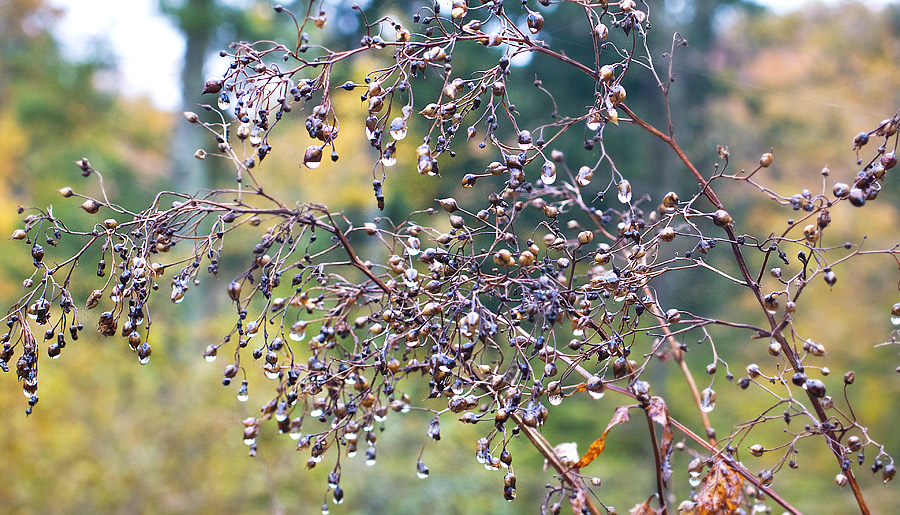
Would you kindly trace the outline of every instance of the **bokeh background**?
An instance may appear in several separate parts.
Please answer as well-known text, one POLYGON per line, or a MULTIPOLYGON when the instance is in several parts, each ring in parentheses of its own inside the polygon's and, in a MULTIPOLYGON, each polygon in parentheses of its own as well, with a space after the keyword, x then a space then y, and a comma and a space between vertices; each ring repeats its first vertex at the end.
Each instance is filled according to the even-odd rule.
MULTIPOLYGON (((40 402, 30 417, 14 373, 0 375, 0 513, 312 513, 325 501, 325 466, 307 472, 293 442, 269 427, 261 434, 258 457, 248 457, 239 422, 265 401, 261 377, 251 377, 251 401, 237 403, 234 387, 221 387, 221 363, 206 363, 201 354, 229 320, 223 281, 208 280, 177 307, 157 302, 153 359, 143 368, 121 341, 87 335, 68 347, 62 360, 41 362, 40 402)), ((275 16, 268 4, 249 0, 168 0, 135 2, 0 0, 0 235, 17 227, 16 205, 51 206, 61 219, 79 220, 78 206, 57 196, 57 187, 96 188, 81 179, 73 161, 85 155, 107 177, 109 194, 135 210, 162 188, 193 192, 204 185, 231 185, 230 170, 192 159, 194 149, 210 145, 205 136, 185 123, 179 111, 195 108, 204 79, 225 70, 216 53, 232 40, 293 39, 289 21, 275 16)), ((671 99, 678 140, 702 171, 712 172, 717 144, 729 146, 734 166, 752 168, 761 153, 773 148, 776 160, 763 179, 768 186, 787 195, 848 180, 857 172, 851 140, 900 108, 900 6, 887 2, 764 5, 738 0, 680 0, 653 5, 650 47, 658 60, 677 30, 691 43, 676 56, 671 99), (834 174, 824 184, 819 172, 826 164, 834 174)), ((425 436, 430 414, 391 414, 378 443, 379 462, 370 469, 359 459, 342 461, 346 502, 332 513, 512 513, 536 511, 552 478, 527 442, 513 442, 520 497, 511 504, 502 499, 502 475, 484 470, 474 459, 474 444, 482 429, 446 420, 439 444, 425 436), (421 450, 432 476, 422 481, 415 476, 415 462, 421 450)), ((858 381, 848 392, 855 412, 890 453, 900 452, 896 399, 900 393, 897 347, 874 347, 890 337, 889 307, 900 299, 896 261, 878 255, 837 270, 839 282, 830 290, 823 283, 807 294, 799 327, 812 339, 827 344, 833 380, 854 369, 858 381)), ((297 168, 300 152, 307 144, 298 117, 282 130, 264 169, 265 179, 290 199, 322 201, 360 219, 375 216, 368 179, 374 157, 362 140, 361 115, 342 118, 343 153, 338 166, 324 165, 314 172, 297 168)), ((652 456, 642 425, 611 433, 605 453, 587 471, 603 480, 596 490, 603 502, 624 512, 654 492, 652 456)), ((821 441, 809 441, 800 446, 800 469, 777 474, 774 488, 806 513, 854 512, 853 496, 833 483, 836 465, 821 441)), ((655 142, 630 128, 607 131, 607 146, 638 192, 659 196, 671 188, 688 197, 696 188, 685 182, 685 171, 655 142)), ((422 177, 400 163, 387 180, 388 214, 399 217, 443 195, 472 202, 472 190, 458 191, 458 175, 490 156, 474 147, 441 166, 448 181, 422 177)), ((550 111, 546 97, 530 85, 536 74, 554 94, 562 112, 577 113, 591 85, 568 68, 543 76, 550 62, 539 57, 517 63, 513 75, 522 86, 510 92, 524 118, 539 119, 550 111)), ((900 181, 889 177, 880 198, 864 210, 836 209, 829 238, 858 242, 864 233, 871 248, 888 247, 899 240, 897 201, 900 181)), ((714 277, 698 274, 665 285, 691 310, 716 317, 755 321, 754 300, 714 277)), ((543 432, 551 443, 577 442, 583 452, 605 426, 618 400, 609 394, 600 403, 574 397, 555 410, 543 432)), ((721 191, 733 216, 763 238, 792 217, 790 210, 730 185, 721 191)), ((710 416, 720 435, 767 406, 768 399, 757 390, 742 391, 718 376, 719 403, 710 416)), ((699 417, 689 401, 677 369, 657 363, 647 372, 658 392, 669 398, 672 415, 700 432, 699 417)), ((591 49, 564 8, 546 9, 543 37, 575 59, 590 60, 591 49)), ((748 362, 771 365, 763 344, 737 332, 714 331, 718 349, 739 378, 748 362)), ((0 255, 0 303, 13 302, 31 265, 27 250, 8 243, 0 255)), ((360 24, 348 0, 329 0, 330 21, 320 36, 333 48, 355 44, 360 24)), ((658 88, 634 72, 628 87, 630 107, 655 123, 665 120, 658 88)), ((857 474, 874 512, 893 513, 900 500, 897 485, 881 486, 881 475, 857 474)), ((689 494, 686 453, 676 453, 671 490, 676 505, 689 494)), ((407 23, 418 3, 373 0, 363 4, 367 12, 388 12, 407 23)), ((692 345, 688 358, 702 389, 709 348, 692 345)), ((380 62, 366 56, 334 72, 354 80, 380 62)), ((493 62, 499 55, 459 48, 454 63, 493 62)), ((770 426, 751 442, 769 445, 784 441, 783 426, 770 426)), ((591 160, 578 137, 559 146, 572 159, 591 160)), ((338 98, 337 110, 362 113, 352 93, 338 98)), ((751 471, 771 467, 775 457, 749 458, 751 471)), ((83 296, 93 287, 88 282, 74 289, 83 296)), ((511 16, 523 15, 520 5, 509 5, 511 16)))

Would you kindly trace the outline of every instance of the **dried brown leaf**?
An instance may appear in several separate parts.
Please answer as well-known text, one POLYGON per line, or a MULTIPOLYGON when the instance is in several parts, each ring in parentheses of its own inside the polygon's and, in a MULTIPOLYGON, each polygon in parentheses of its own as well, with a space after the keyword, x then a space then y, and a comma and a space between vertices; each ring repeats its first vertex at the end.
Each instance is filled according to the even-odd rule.
POLYGON ((662 458, 661 469, 663 482, 666 483, 672 474, 672 469, 670 461, 671 455, 673 451, 673 434, 671 427, 667 406, 662 398, 653 396, 647 409, 649 415, 653 421, 661 425, 663 429, 660 445, 660 450, 662 454, 662 458))
POLYGON ((595 440, 582 458, 576 463, 575 468, 582 468, 588 465, 602 453, 605 448, 605 439, 610 429, 616 425, 623 423, 628 422, 630 418, 629 411, 629 406, 618 406, 613 417, 600 437, 595 440))
POLYGON ((630 515, 657 515, 657 510, 652 509, 650 506, 651 501, 657 496, 651 495, 648 499, 641 504, 635 505, 629 512, 630 515))
POLYGON ((743 479, 722 460, 718 459, 703 479, 697 498, 697 515, 726 515, 736 513, 740 507, 742 498, 742 488, 743 479))

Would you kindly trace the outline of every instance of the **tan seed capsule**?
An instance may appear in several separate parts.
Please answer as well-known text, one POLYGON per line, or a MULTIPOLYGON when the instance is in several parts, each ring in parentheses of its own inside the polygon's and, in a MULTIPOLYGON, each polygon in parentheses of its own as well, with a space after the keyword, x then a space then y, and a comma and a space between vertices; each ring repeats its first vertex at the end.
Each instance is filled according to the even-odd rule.
POLYGON ((507 266, 510 261, 511 257, 511 252, 507 249, 502 249, 494 254, 493 260, 495 265, 502 266, 507 266))
POLYGON ((659 232, 659 237, 662 241, 666 242, 670 242, 674 240, 676 236, 675 230, 671 227, 666 227, 659 232))
POLYGON ((772 163, 773 161, 773 157, 772 153, 768 152, 763 154, 762 153, 761 159, 760 157, 759 163, 761 167, 765 168, 769 167, 772 163))
POLYGON ((27 236, 27 232, 21 229, 16 229, 12 234, 10 238, 10 239, 17 240, 21 240, 25 239, 27 236))
POLYGON ((527 250, 521 253, 519 257, 519 262, 521 266, 531 266, 534 262, 535 257, 533 253, 527 250))
POLYGON ((543 210, 544 211, 544 215, 549 218, 555 218, 557 217, 559 213, 558 208, 554 207, 555 206, 546 205, 543 210))
POLYGON ((609 82, 614 79, 614 68, 610 65, 603 65, 600 70, 600 77, 601 81, 605 82, 609 82))
POLYGON ((63 197, 68 198, 74 195, 74 192, 72 188, 67 186, 62 188, 58 189, 58 191, 63 197))
POLYGON ((804 226, 803 232, 805 237, 808 242, 814 243, 819 240, 819 231, 816 225, 812 224, 804 226))
POLYGON ((95 214, 100 210, 101 204, 95 200, 91 199, 87 199, 81 206, 83 210, 90 214, 95 214))
POLYGON ((713 217, 713 221, 716 226, 721 227, 725 227, 731 224, 733 220, 729 213, 723 209, 719 209, 714 213, 713 217))
POLYGON ((242 287, 240 282, 236 281, 232 281, 229 285, 227 291, 230 298, 235 301, 239 301, 242 287))
POLYGON ((583 231, 578 234, 578 239, 579 243, 583 245, 591 243, 593 239, 593 233, 590 231, 583 231))
POLYGON ((374 223, 368 222, 364 224, 364 226, 365 230, 368 235, 375 235, 377 231, 377 227, 374 223))
POLYGON ((457 210, 458 208, 457 202, 454 198, 450 197, 451 198, 440 199, 438 201, 443 209, 448 212, 451 213, 457 210))
POLYGON ((110 218, 103 221, 103 226, 107 229, 115 229, 118 225, 117 221, 112 218, 110 218))

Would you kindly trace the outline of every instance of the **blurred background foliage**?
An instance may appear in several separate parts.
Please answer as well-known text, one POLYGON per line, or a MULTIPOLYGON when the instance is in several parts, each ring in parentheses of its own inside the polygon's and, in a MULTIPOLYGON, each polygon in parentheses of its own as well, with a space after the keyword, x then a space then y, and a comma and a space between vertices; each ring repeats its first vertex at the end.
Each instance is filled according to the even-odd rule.
MULTIPOLYGON (((178 307, 157 302, 153 359, 143 368, 121 342, 86 336, 68 348, 63 360, 42 362, 41 401, 30 418, 22 416, 26 404, 12 373, 0 376, 0 454, 0 510, 7 513, 168 512, 306 513, 325 501, 325 477, 333 452, 312 472, 293 451, 294 442, 266 427, 255 459, 247 456, 239 422, 261 405, 264 376, 249 368, 251 401, 235 401, 236 386, 221 387, 221 363, 207 364, 201 354, 229 319, 223 281, 209 278, 178 307)), ((662 69, 676 30, 691 43, 676 51, 671 99, 677 138, 705 174, 712 174, 718 143, 731 149, 730 169, 753 168, 760 154, 774 147, 775 163, 759 180, 785 196, 850 180, 857 170, 850 143, 857 132, 870 129, 900 106, 900 7, 892 5, 873 10, 863 3, 841 2, 839 7, 814 4, 782 17, 743 1, 685 0, 655 7, 649 46, 662 69)), ((72 162, 85 155, 106 176, 110 198, 137 210, 160 189, 195 191, 205 185, 230 185, 234 178, 225 164, 191 159, 194 149, 211 144, 206 133, 187 126, 180 114, 156 110, 148 100, 124 95, 108 83, 116 78, 103 53, 77 63, 65 60, 52 29, 61 13, 43 0, 0 0, 0 231, 9 234, 18 224, 15 205, 53 206, 54 213, 73 225, 86 223, 75 202, 66 202, 55 193, 63 185, 96 193, 96 183, 82 180, 72 162)), ((390 414, 378 442, 379 463, 368 469, 361 458, 341 459, 346 500, 334 513, 511 513, 536 511, 552 478, 527 442, 513 442, 519 497, 513 504, 502 500, 502 476, 485 470, 474 460, 474 443, 483 429, 445 419, 439 444, 425 436, 429 414, 390 414), (421 450, 432 477, 417 480, 413 469, 421 450)), ((829 354, 823 363, 837 375, 855 369, 857 382, 848 392, 856 413, 891 454, 900 451, 893 400, 900 392, 895 349, 873 346, 889 337, 889 307, 898 300, 896 262, 882 255, 835 268, 840 280, 832 289, 817 283, 806 296, 797 319, 806 336, 826 344, 829 354)), ((357 93, 335 92, 335 106, 341 117, 340 160, 312 171, 297 167, 306 142, 300 113, 287 117, 258 176, 284 199, 323 202, 361 222, 377 216, 369 185, 375 156, 365 141, 357 93)), ((204 78, 222 73, 209 58, 232 40, 293 39, 292 24, 262 3, 206 0, 160 1, 160 8, 183 33, 187 46, 182 82, 185 108, 194 110, 204 78)), ((402 159, 386 178, 387 215, 396 220, 433 205, 430 199, 454 195, 464 206, 486 189, 460 189, 459 179, 495 157, 476 142, 456 144, 457 157, 441 159, 442 180, 421 176, 402 159)), ((622 513, 654 492, 652 456, 643 425, 613 429, 604 454, 585 471, 603 480, 596 493, 622 513)), ((606 147, 639 194, 650 194, 649 211, 670 188, 686 198, 697 190, 681 165, 656 140, 624 125, 606 129, 606 147)), ((563 114, 580 115, 592 86, 578 72, 539 56, 513 70, 509 92, 524 121, 548 120, 553 103, 531 83, 540 78, 563 114)), ((776 475, 774 489, 805 512, 854 512, 853 496, 834 485, 835 461, 818 440, 800 444, 799 469, 776 475)), ((700 272, 664 279, 673 301, 709 316, 755 323, 754 300, 714 275, 700 272)), ((834 245, 867 237, 867 248, 889 247, 898 239, 897 179, 887 179, 881 200, 860 211, 842 203, 826 236, 834 245)), ((553 410, 544 433, 551 443, 577 442, 583 452, 604 428, 620 398, 611 393, 598 402, 576 396, 553 410)), ((784 227, 793 212, 736 183, 717 186, 735 219, 760 239, 784 227)), ((759 388, 742 391, 718 374, 715 385, 720 401, 710 417, 720 436, 769 405, 759 388)), ((568 5, 545 10, 543 38, 575 59, 591 63, 593 51, 568 5)), ((681 377, 670 363, 654 362, 648 373, 656 393, 668 398, 672 416, 701 433, 698 417, 681 377)), ((717 348, 737 378, 751 361, 770 366, 764 343, 742 332, 711 330, 717 348)), ((635 69, 626 84, 630 107, 656 124, 666 123, 662 95, 647 73, 635 69)), ((327 2, 331 20, 319 36, 331 47, 345 47, 358 41, 359 19, 345 0, 327 2)), ((8 244, 0 259, 0 300, 11 303, 31 265, 27 251, 8 244)), ((887 513, 900 501, 896 486, 883 487, 879 476, 859 475, 873 511, 887 513)), ((501 54, 460 44, 453 57, 456 69, 490 66, 501 54)), ((599 150, 585 150, 583 136, 572 135, 553 146, 567 154, 571 168, 593 161, 599 150)), ((712 359, 709 345, 693 345, 700 336, 690 334, 688 361, 701 388, 706 386, 705 367, 712 359)), ((418 3, 375 0, 365 7, 367 13, 389 13, 407 26, 418 3)), ((383 63, 373 54, 336 69, 333 84, 356 79, 383 63)), ((670 489, 678 502, 688 496, 687 453, 676 453, 670 489)), ((772 422, 741 445, 783 443, 783 424, 772 422)), ((772 467, 775 457, 751 458, 744 459, 751 471, 772 467)), ((714 252, 709 258, 728 271, 728 256, 714 252)), ((399 144, 400 156, 413 151, 415 137, 399 144)), ((83 272, 90 277, 97 256, 87 255, 83 272)), ((510 17, 523 17, 521 5, 508 5, 510 17)), ((84 297, 92 287, 87 281, 74 289, 84 297)), ((61 253, 78 243, 63 240, 61 253)))

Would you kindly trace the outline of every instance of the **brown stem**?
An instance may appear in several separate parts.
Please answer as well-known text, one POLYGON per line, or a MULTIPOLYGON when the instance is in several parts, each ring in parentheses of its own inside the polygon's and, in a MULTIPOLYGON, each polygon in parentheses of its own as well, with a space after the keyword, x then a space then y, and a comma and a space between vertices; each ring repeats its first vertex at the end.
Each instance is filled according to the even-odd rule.
POLYGON ((648 410, 645 410, 646 419, 648 424, 652 446, 654 454, 657 488, 657 494, 659 499, 660 509, 659 513, 662 515, 667 515, 667 505, 664 494, 664 481, 662 475, 662 460, 654 426, 654 422, 648 410))
MULTIPOLYGON (((751 482, 758 490, 764 493, 790 513, 794 515, 799 515, 802 513, 768 487, 762 484, 753 474, 740 464, 726 457, 730 467, 747 480, 751 482)), ((709 443, 682 424, 670 416, 669 421, 671 425, 701 445, 713 454, 717 454, 721 452, 714 445, 709 443)), ((586 379, 592 376, 589 372, 569 358, 563 354, 558 357, 586 379)), ((627 389, 611 384, 607 385, 608 390, 616 392, 634 398, 634 393, 627 389)))
MULTIPOLYGON (((780 344, 782 351, 794 370, 802 370, 802 365, 796 353, 785 337, 782 330, 784 326, 778 323, 773 315, 765 311, 764 300, 758 283, 754 281, 751 275, 736 239, 736 234, 730 224, 724 228, 731 244, 734 255, 746 285, 754 294, 759 304, 764 311, 772 329, 772 337, 780 344)), ((672 137, 663 133, 639 117, 624 104, 620 104, 621 109, 628 114, 633 122, 666 143, 689 169, 696 180, 701 186, 705 197, 719 209, 723 207, 720 201, 705 179, 687 157, 672 137)), ((846 474, 861 513, 866 515, 870 512, 854 475, 848 470, 846 474)), ((843 460, 842 447, 839 442, 834 431, 830 429, 823 432, 829 447, 835 455, 840 464, 843 460)), ((821 423, 825 423, 829 419, 819 400, 807 390, 807 395, 821 423)))
POLYGON ((362 262, 356 254, 353 248, 342 231, 337 226, 330 213, 326 209, 325 213, 331 222, 334 229, 332 232, 338 239, 348 256, 352 265, 360 270, 376 284, 387 294, 391 294, 391 289, 362 262))
MULTIPOLYGON (((684 358, 684 353, 675 339, 668 325, 663 325, 662 330, 673 351, 674 358, 678 364, 687 383, 702 421, 707 438, 710 444, 716 445, 715 432, 711 425, 707 413, 701 409, 701 399, 700 394, 691 372, 684 358)), ((653 309, 655 316, 661 320, 665 318, 657 302, 653 302, 653 309)), ((648 285, 644 285, 643 289, 645 294, 655 299, 648 285)))
POLYGON ((521 430, 531 442, 545 458, 550 465, 557 471, 565 482, 574 490, 579 493, 584 500, 586 509, 593 515, 600 515, 601 512, 593 502, 589 493, 583 486, 579 477, 575 471, 564 464, 562 462, 553 450, 549 443, 540 432, 524 424, 524 421, 518 413, 513 413, 511 417, 521 430))

